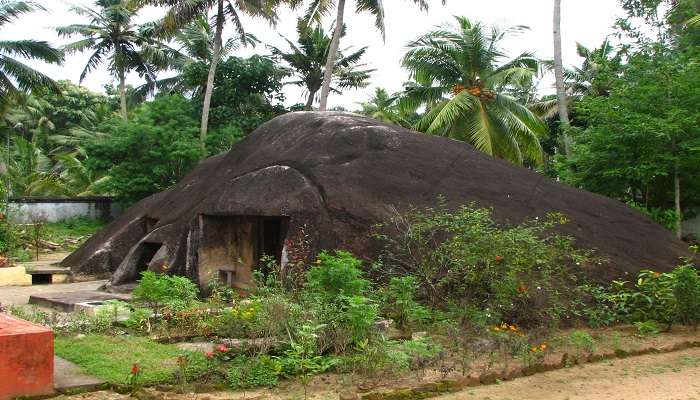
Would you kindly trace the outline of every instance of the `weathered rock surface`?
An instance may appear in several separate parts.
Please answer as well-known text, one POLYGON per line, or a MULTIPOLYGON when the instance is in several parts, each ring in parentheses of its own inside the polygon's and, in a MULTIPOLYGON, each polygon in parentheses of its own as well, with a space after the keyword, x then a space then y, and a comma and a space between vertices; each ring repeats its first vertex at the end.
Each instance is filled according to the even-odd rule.
POLYGON ((367 236, 372 225, 385 219, 392 208, 433 205, 440 194, 452 208, 470 202, 493 208, 495 217, 501 222, 518 222, 554 211, 563 212, 571 222, 558 229, 576 238, 577 246, 595 249, 610 260, 591 271, 598 279, 610 279, 636 273, 641 267, 667 271, 687 254, 687 247, 669 232, 620 202, 558 183, 542 175, 481 153, 468 144, 450 139, 416 133, 354 114, 301 112, 283 115, 263 125, 230 151, 205 160, 173 189, 143 199, 62 262, 79 274, 111 275, 112 285, 134 281, 145 267, 187 276, 202 282, 200 244, 208 241, 202 220, 224 216, 286 216, 284 258, 313 257, 321 249, 345 248, 361 257, 371 258, 376 255, 377 247, 367 236))

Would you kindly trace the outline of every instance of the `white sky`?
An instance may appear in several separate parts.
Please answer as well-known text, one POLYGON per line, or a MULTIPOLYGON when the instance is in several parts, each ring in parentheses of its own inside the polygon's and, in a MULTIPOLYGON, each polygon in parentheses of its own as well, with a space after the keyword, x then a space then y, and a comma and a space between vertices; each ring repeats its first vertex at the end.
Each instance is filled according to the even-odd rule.
MULTIPOLYGON (((436 26, 451 22, 454 15, 461 15, 490 24, 506 27, 516 25, 528 25, 532 30, 504 42, 504 46, 511 56, 526 50, 535 51, 537 56, 551 59, 553 54, 552 27, 552 12, 553 0, 447 0, 447 6, 442 6, 439 0, 433 0, 428 14, 422 12, 409 0, 385 0, 387 34, 385 43, 374 27, 372 17, 366 14, 354 15, 354 2, 350 0, 347 5, 346 20, 348 32, 340 48, 369 46, 364 61, 371 67, 377 69, 368 88, 345 92, 342 96, 332 95, 329 101, 330 106, 343 106, 351 110, 358 108, 357 103, 366 100, 375 87, 383 87, 391 92, 400 90, 408 75, 399 65, 406 43, 436 26)), ((611 26, 622 13, 617 0, 562 0, 563 57, 565 65, 578 65, 582 61, 576 54, 575 45, 577 41, 590 48, 599 46, 606 36, 612 32, 611 26)), ((33 38, 48 41, 58 46, 71 41, 57 37, 53 27, 86 21, 68 11, 71 4, 91 5, 93 0, 38 0, 49 10, 24 16, 19 22, 5 27, 0 33, 3 39, 33 38)), ((279 37, 280 33, 294 41, 297 18, 304 10, 294 12, 281 8, 279 25, 275 29, 258 20, 247 20, 247 30, 256 35, 262 42, 285 48, 285 42, 279 37)), ((28 63, 55 79, 67 79, 77 82, 89 54, 71 55, 61 67, 34 62, 28 63)), ((85 79, 83 85, 95 91, 102 91, 102 86, 113 81, 104 65, 85 79)), ((304 102, 302 90, 292 86, 286 86, 287 105, 304 102)), ((161 15, 162 10, 151 8, 143 10, 138 22, 153 20, 161 15)), ((247 56, 253 53, 267 54, 267 49, 262 45, 254 49, 242 49, 233 55, 247 56)), ((553 78, 543 80, 540 88, 541 92, 553 92, 553 78)), ((128 83, 136 85, 142 83, 136 74, 128 77, 128 83)), ((328 27, 334 18, 329 18, 324 25, 328 27)))

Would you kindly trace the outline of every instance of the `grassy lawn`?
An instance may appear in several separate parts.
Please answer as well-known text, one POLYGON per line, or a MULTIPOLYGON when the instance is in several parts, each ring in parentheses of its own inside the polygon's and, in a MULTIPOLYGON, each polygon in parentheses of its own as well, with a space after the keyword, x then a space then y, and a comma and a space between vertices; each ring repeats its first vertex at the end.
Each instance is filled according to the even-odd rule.
POLYGON ((141 384, 153 384, 171 381, 173 373, 177 367, 176 360, 177 356, 186 353, 173 345, 161 344, 144 337, 129 337, 121 336, 117 337, 93 335, 82 337, 55 337, 55 354, 81 366, 85 372, 111 383, 126 383, 133 364, 138 363, 142 373, 140 380, 141 384))
MULTIPOLYGON (((67 240, 76 239, 80 239, 80 244, 90 236, 104 228, 108 222, 98 220, 94 220, 83 218, 77 218, 59 222, 49 223, 44 226, 44 239, 61 244, 67 240)), ((67 247, 72 248, 78 247, 79 243, 70 243, 67 247)))

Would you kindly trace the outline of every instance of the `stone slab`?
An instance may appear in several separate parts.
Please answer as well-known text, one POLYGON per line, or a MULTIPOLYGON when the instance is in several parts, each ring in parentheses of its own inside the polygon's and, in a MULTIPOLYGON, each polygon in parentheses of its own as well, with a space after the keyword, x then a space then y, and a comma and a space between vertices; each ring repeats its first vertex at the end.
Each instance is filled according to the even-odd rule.
POLYGON ((92 376, 85 374, 79 366, 62 358, 55 356, 54 359, 55 370, 54 377, 54 387, 57 392, 63 392, 77 390, 93 390, 98 388, 105 383, 104 381, 92 376))
POLYGON ((64 312, 74 312, 76 303, 82 303, 98 301, 113 300, 131 301, 131 295, 102 292, 104 291, 89 290, 83 291, 63 292, 42 294, 40 293, 29 296, 29 303, 43 307, 52 308, 64 312))

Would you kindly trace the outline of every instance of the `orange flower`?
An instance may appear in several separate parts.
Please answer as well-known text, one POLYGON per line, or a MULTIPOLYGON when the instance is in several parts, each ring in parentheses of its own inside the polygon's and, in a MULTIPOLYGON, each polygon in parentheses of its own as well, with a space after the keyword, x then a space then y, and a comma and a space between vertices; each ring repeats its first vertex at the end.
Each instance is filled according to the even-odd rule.
POLYGON ((543 351, 547 349, 547 345, 544 343, 543 342, 540 346, 540 349, 543 351))
POLYGON ((521 293, 524 294, 528 292, 528 287, 526 285, 522 284, 521 283, 517 290, 521 293))
POLYGON ((533 347, 529 350, 533 353, 534 353, 538 351, 538 348, 537 347, 533 347))
POLYGON ((497 262, 499 262, 503 261, 503 257, 499 255, 498 254, 495 258, 496 263, 497 262))

